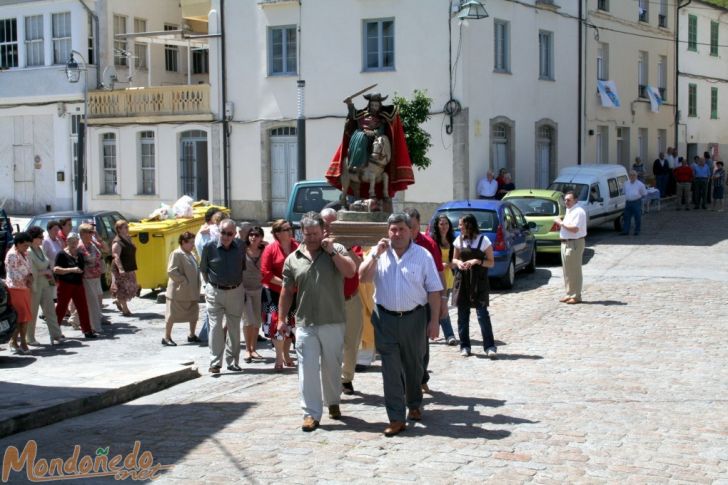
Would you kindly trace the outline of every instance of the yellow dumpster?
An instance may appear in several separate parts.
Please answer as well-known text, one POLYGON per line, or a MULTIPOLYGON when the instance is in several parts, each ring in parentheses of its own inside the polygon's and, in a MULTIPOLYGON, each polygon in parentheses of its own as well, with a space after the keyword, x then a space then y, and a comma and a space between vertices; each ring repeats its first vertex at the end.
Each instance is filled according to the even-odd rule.
MULTIPOLYGON (((137 273, 137 280, 141 288, 157 289, 166 287, 167 281, 167 266, 170 254, 179 247, 178 239, 181 234, 188 231, 196 234, 204 222, 204 214, 210 206, 193 207, 194 216, 191 218, 171 219, 160 221, 143 220, 138 223, 129 223, 129 234, 136 247, 137 273)), ((219 207, 224 213, 229 214, 229 208, 219 207)))

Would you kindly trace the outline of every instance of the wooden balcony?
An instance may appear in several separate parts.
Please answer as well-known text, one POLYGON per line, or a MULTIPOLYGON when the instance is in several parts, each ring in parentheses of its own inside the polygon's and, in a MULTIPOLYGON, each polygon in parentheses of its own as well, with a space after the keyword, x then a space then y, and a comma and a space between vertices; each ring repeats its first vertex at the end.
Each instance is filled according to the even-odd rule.
POLYGON ((205 84, 135 88, 109 91, 93 91, 88 93, 88 121, 89 125, 100 124, 153 123, 175 121, 210 121, 214 119, 210 109, 210 86, 205 84))

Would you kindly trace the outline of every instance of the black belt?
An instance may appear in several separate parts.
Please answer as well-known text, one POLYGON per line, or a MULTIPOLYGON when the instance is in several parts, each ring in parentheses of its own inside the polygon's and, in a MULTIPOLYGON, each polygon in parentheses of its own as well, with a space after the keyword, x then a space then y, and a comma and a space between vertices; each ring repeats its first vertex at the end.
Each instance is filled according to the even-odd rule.
POLYGON ((424 307, 423 305, 419 305, 412 309, 407 311, 392 311, 387 309, 381 305, 377 304, 378 309, 385 313, 393 316, 402 317, 413 313, 424 307))
POLYGON ((225 290, 231 290, 236 288, 240 286, 240 283, 235 285, 227 285, 229 286, 223 285, 219 285, 211 282, 207 282, 216 289, 225 290))

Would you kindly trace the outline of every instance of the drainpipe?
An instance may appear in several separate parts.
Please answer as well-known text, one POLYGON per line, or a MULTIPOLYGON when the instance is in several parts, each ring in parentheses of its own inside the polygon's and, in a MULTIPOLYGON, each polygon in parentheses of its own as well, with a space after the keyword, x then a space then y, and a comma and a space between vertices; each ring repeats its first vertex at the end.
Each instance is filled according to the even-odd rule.
POLYGON ((578 35, 579 39, 578 44, 578 97, 577 118, 578 122, 577 135, 577 164, 582 165, 582 121, 582 105, 583 101, 582 97, 583 93, 582 85, 583 67, 583 14, 583 1, 579 0, 578 17, 578 35))
POLYGON ((302 66, 301 63, 302 58, 301 54, 302 52, 301 47, 302 1, 299 0, 299 19, 297 32, 298 64, 297 68, 299 74, 297 82, 297 126, 296 130, 297 136, 297 177, 299 181, 306 180, 306 130, 305 107, 305 80, 301 79, 302 66))
POLYGON ((221 46, 221 85, 222 97, 223 119, 223 180, 224 206, 230 208, 230 188, 229 184, 230 172, 230 135, 229 131, 230 127, 228 118, 225 114, 224 110, 227 103, 226 78, 226 72, 225 25, 225 0, 220 0, 220 24, 221 46))
POLYGON ((99 20, 97 15, 87 6, 83 0, 79 0, 79 2, 93 19, 94 41, 94 57, 93 61, 92 61, 96 68, 96 89, 100 89, 102 85, 101 80, 101 76, 99 60, 99 52, 100 48, 99 41, 100 37, 99 32, 99 20))
MULTIPOLYGON (((674 83, 675 88, 674 115, 674 146, 677 151, 678 150, 679 128, 679 78, 680 73, 679 66, 679 10, 688 6, 693 0, 688 0, 686 4, 680 5, 679 0, 676 4, 674 45, 675 55, 675 74, 676 72, 674 83)), ((686 151, 687 149, 687 140, 685 140, 686 146, 686 151)), ((685 157, 687 160, 687 151, 686 153, 685 157)))

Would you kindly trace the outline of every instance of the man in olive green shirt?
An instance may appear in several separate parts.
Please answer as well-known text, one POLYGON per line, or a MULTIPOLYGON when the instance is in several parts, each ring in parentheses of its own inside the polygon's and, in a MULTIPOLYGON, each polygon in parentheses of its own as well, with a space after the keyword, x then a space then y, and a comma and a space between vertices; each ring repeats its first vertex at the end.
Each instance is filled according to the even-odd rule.
POLYGON ((324 222, 318 213, 309 212, 301 220, 304 242, 286 258, 283 270, 283 284, 279 302, 279 315, 286 315, 297 292, 296 329, 296 348, 298 359, 299 387, 301 395, 301 404, 304 414, 303 431, 313 431, 319 426, 325 402, 332 420, 340 418, 340 374, 346 318, 344 303, 343 282, 345 277, 352 277, 356 271, 356 266, 344 247, 323 235, 324 222))

